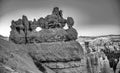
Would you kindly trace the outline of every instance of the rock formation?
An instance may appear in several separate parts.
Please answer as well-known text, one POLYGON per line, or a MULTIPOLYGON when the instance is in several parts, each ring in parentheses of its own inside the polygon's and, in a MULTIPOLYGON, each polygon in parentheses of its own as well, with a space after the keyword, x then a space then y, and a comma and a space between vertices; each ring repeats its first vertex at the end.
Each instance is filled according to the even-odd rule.
POLYGON ((23 24, 22 25, 22 20, 20 19, 18 21, 14 21, 10 22, 12 23, 11 27, 12 31, 11 30, 9 39, 14 42, 17 43, 22 44, 20 43, 25 43, 26 42, 25 37, 25 28, 23 24))
POLYGON ((60 9, 58 7, 54 7, 51 15, 47 15, 45 18, 42 17, 37 20, 35 18, 33 21, 29 21, 27 17, 24 15, 21 17, 23 18, 16 21, 12 21, 11 23, 12 23, 11 27, 12 31, 11 29, 10 39, 11 41, 17 44, 31 43, 35 42, 39 43, 46 42, 50 42, 63 41, 67 41, 76 40, 78 35, 77 31, 72 26, 74 25, 74 21, 72 17, 69 17, 66 19, 63 18, 62 10, 58 10, 60 9), (42 30, 38 32, 34 30, 38 27, 42 28, 42 30), (67 30, 63 29, 63 28, 66 24, 67 22, 68 28, 67 30))
POLYGON ((63 18, 62 9, 61 11, 58 7, 54 7, 52 12, 51 14, 46 16, 45 18, 41 17, 37 20, 35 19, 32 21, 28 20, 28 18, 24 15, 23 14, 22 19, 19 19, 16 21, 13 20, 11 26, 11 30, 10 35, 9 37, 10 41, 7 41, 0 39, 0 72, 7 73, 11 72, 14 73, 86 73, 86 72, 83 59, 84 53, 83 54, 83 49, 80 44, 76 41, 78 34, 75 28, 73 28, 74 22, 73 18, 71 17, 66 18, 68 19, 63 18), (36 28, 39 27, 42 29, 40 31, 36 31, 36 28), (65 29, 63 28, 67 23, 68 29, 65 29))
POLYGON ((91 36, 81 36, 79 39, 80 43, 85 42, 90 43, 86 45, 87 44, 82 44, 83 49, 85 45, 86 50, 85 51, 88 56, 86 57, 89 57, 88 52, 90 53, 94 52, 96 52, 101 53, 102 51, 102 55, 106 55, 102 58, 103 57, 98 58, 100 57, 97 58, 100 59, 99 62, 102 63, 101 66, 101 71, 99 72, 104 73, 113 73, 117 72, 118 73, 120 71, 119 66, 120 59, 119 61, 120 55, 120 48, 119 44, 120 46, 120 40, 119 42, 120 38, 120 35, 104 35, 106 36, 102 35, 104 36, 89 37, 91 36), (90 52, 89 51, 90 49, 90 52))
MULTIPOLYGON (((12 20, 11 25, 11 30, 9 38, 9 41, 0 38, 0 73, 113 73, 113 71, 110 67, 110 66, 118 73, 119 71, 119 64, 117 65, 120 61, 119 62, 115 60, 119 58, 119 52, 112 52, 112 49, 117 50, 119 46, 110 47, 109 45, 112 44, 105 41, 107 40, 101 41, 95 42, 94 41, 89 43, 87 38, 87 41, 83 41, 87 43, 83 45, 85 46, 81 46, 81 44, 76 41, 78 34, 75 28, 73 28, 74 24, 74 19, 71 17, 63 18, 63 11, 58 8, 59 7, 54 7, 52 12, 51 14, 46 16, 47 17, 41 17, 37 20, 35 19, 32 21, 28 20, 27 16, 23 15, 22 19, 18 19, 17 21, 12 20), (101 49, 105 48, 102 53, 105 52, 104 56, 101 56, 101 49), (40 31, 36 31, 37 26, 38 27, 42 28, 41 29, 40 31), (62 28, 66 25, 69 27, 66 29, 62 28), (104 41, 109 44, 104 45, 104 41), (110 50, 107 49, 111 48, 110 49, 110 50), (103 47, 98 47, 101 46, 103 47), (110 58, 113 57, 112 59, 110 58)), ((97 37, 95 37, 91 39, 95 39, 97 37)))

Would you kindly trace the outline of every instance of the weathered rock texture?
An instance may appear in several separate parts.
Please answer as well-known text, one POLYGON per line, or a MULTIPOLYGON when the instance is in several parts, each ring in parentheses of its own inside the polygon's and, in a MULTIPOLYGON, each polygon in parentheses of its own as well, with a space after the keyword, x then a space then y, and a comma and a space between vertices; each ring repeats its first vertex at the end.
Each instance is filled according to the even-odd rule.
POLYGON ((13 20, 11 23, 11 29, 12 29, 10 33, 10 41, 15 42, 13 43, 20 44, 31 43, 35 42, 39 43, 46 42, 50 42, 63 41, 67 41, 76 40, 78 35, 77 31, 72 26, 74 25, 74 21, 72 17, 69 17, 66 19, 63 18, 62 10, 58 10, 60 9, 58 7, 54 7, 54 8, 51 15, 48 15, 44 18, 42 17, 37 20, 35 18, 33 21, 29 21, 27 17, 28 16, 23 15, 22 18, 23 19, 19 19, 16 21, 13 20), (38 32, 34 30, 38 27, 42 28, 42 30, 38 32), (67 23, 68 28, 67 30, 63 29, 63 28, 66 24, 67 23))
POLYGON ((83 49, 80 44, 76 41, 78 34, 75 28, 73 28, 74 22, 73 18, 71 17, 69 17, 66 19, 63 18, 62 10, 58 10, 60 9, 58 7, 54 7, 52 13, 53 14, 48 15, 44 18, 42 17, 37 20, 35 18, 33 21, 29 21, 27 17, 24 15, 23 14, 22 19, 18 19, 17 21, 12 21, 10 36, 9 38, 10 40, 9 42, 0 39, 0 66, 1 64, 0 70, 1 72, 5 71, 23 73, 80 73, 80 72, 84 73, 86 72, 84 64, 82 61, 83 61, 83 55, 84 57, 83 49), (43 30, 37 31, 36 32, 36 28, 39 27, 43 30), (68 29, 63 29, 63 28, 67 23, 68 29))
MULTIPOLYGON (((28 44, 24 45, 16 44, 0 39, 0 71, 3 71, 3 70, 7 71, 7 70, 11 72, 26 73, 41 73, 43 72, 52 73, 56 72, 59 73, 63 72, 68 73, 73 73, 71 72, 79 73, 79 71, 82 71, 82 65, 81 60, 83 56, 83 50, 79 43, 75 42, 77 41, 66 42, 60 43, 61 42, 51 43, 46 43, 36 44, 38 43, 32 44, 28 44)), ((1 72, 3 73, 5 72, 1 72)))
POLYGON ((55 42, 51 43, 47 43, 35 44, 29 44, 28 43, 27 48, 30 52, 29 53, 32 58, 37 62, 41 62, 41 63, 54 71, 58 73, 61 73, 61 71, 67 73, 66 71, 68 71, 70 72, 68 73, 72 73, 72 71, 76 71, 74 72, 77 73, 79 72, 75 70, 77 69, 75 68, 78 68, 78 70, 81 70, 81 60, 83 56, 83 50, 79 43, 75 41, 70 41, 72 42, 62 42, 64 43, 59 42, 53 43, 55 42), (76 69, 74 70, 71 69, 71 68, 76 69), (38 48, 33 48, 36 47, 38 48), (70 71, 68 70, 72 70, 71 71, 70 71))
POLYGON ((29 50, 30 48, 30 52, 32 49, 32 52, 28 53, 36 59, 42 62, 46 61, 51 62, 51 61, 54 62, 58 62, 58 61, 62 62, 63 60, 63 62, 68 61, 66 62, 70 61, 74 61, 81 60, 81 59, 83 56, 83 49, 80 48, 82 48, 78 42, 74 41, 69 41, 71 42, 61 42, 63 43, 59 42, 48 43, 34 44, 28 44, 27 47, 28 45, 27 49, 29 50), (38 48, 35 48, 36 47, 38 48))
POLYGON ((11 43, 7 41, 0 39, 0 73, 13 73, 11 72, 16 73, 14 72, 19 73, 42 73, 42 72, 38 70, 33 61, 31 57, 29 56, 28 55, 25 50, 22 46, 16 47, 18 46, 13 43, 11 43))
MULTIPOLYGON (((52 12, 51 14, 46 16, 45 18, 41 17, 37 20, 35 19, 32 21, 28 20, 27 16, 23 15, 21 20, 20 18, 16 21, 13 20, 11 23, 11 30, 9 40, 11 41, 7 41, 5 40, 0 38, 0 73, 113 73, 113 70, 118 73, 120 68, 119 69, 119 64, 117 65, 119 56, 119 51, 117 53, 116 50, 119 50, 117 47, 120 47, 119 45, 117 46, 112 42, 107 39, 102 40, 100 39, 96 39, 96 37, 92 38, 94 40, 84 48, 76 41, 78 34, 75 28, 73 28, 74 23, 74 19, 71 17, 67 17, 67 19, 63 18, 62 9, 61 11, 58 7, 54 7, 52 12), (41 29, 40 31, 36 31, 37 26, 38 27, 42 28, 41 29), (63 29, 63 28, 67 23, 68 29, 63 29), (114 68, 112 70, 110 67, 114 68), (116 71, 116 65, 117 69, 116 71)), ((89 43, 88 40, 87 38, 87 42, 89 43)))
POLYGON ((37 42, 35 43, 49 42, 55 42, 62 41, 66 41, 67 37, 66 38, 67 33, 66 30, 60 28, 56 28, 54 29, 44 29, 38 32, 32 32, 29 34, 28 35, 27 40, 28 38, 28 43, 32 43, 37 42))

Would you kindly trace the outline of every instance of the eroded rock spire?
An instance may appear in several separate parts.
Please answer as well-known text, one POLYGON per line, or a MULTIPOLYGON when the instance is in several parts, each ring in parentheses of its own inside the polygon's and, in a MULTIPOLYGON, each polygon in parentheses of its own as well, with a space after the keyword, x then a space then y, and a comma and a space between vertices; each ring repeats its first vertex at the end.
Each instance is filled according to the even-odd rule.
POLYGON ((14 42, 15 43, 20 44, 29 43, 38 42, 36 43, 49 42, 65 41, 67 41, 76 40, 78 35, 77 31, 75 31, 77 30, 73 28, 74 22, 73 18, 71 17, 67 17, 67 19, 63 18, 63 11, 58 8, 59 7, 54 7, 52 12, 51 14, 46 16, 45 18, 41 17, 37 20, 35 19, 32 21, 28 20, 27 16, 23 15, 22 18, 23 19, 19 19, 16 21, 13 20, 11 23, 11 27, 10 40, 14 42), (34 30, 38 27, 40 27, 42 30, 38 32, 34 30), (68 28, 66 31, 63 27, 67 24, 68 28))

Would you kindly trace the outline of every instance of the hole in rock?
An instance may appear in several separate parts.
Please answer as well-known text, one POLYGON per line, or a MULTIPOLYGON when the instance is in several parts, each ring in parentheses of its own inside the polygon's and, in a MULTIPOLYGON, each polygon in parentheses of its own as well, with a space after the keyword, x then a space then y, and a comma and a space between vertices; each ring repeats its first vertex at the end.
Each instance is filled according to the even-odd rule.
POLYGON ((42 28, 38 27, 34 30, 36 30, 38 32, 42 30, 42 28))
POLYGON ((62 28, 67 29, 68 29, 68 26, 66 25, 62 28))

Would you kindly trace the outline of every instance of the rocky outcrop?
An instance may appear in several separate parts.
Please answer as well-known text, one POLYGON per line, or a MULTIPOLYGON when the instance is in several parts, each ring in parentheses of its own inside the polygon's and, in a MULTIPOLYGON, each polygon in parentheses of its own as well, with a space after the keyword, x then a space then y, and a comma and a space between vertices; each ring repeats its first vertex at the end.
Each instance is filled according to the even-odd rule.
MULTIPOLYGON (((119 61, 115 59, 117 58, 118 60, 119 56, 119 51, 117 52, 114 51, 118 50, 119 45, 115 46, 116 45, 110 42, 114 40, 105 39, 101 38, 96 39, 96 37, 91 38, 93 39, 92 43, 91 40, 92 39, 88 37, 90 39, 88 42, 88 39, 83 42, 87 42, 83 46, 85 45, 85 48, 83 47, 76 41, 78 34, 75 28, 73 28, 74 22, 73 18, 71 17, 67 17, 67 19, 63 18, 62 9, 61 11, 58 7, 54 7, 52 13, 43 18, 44 17, 40 17, 38 20, 34 19, 33 21, 28 20, 27 16, 23 15, 21 20, 20 18, 16 21, 13 20, 11 23, 11 30, 10 35, 9 37, 10 41, 7 41, 0 38, 0 73, 112 73, 111 66, 115 72, 116 64, 119 61), (37 26, 38 27, 42 28, 41 29, 40 31, 36 31, 37 26), (67 29, 62 28, 67 24, 68 28, 69 29, 67 29), (101 56, 101 52, 105 52, 104 56, 101 56), (115 55, 117 56, 112 56, 115 55), (110 67, 109 65, 110 62, 110 67)), ((118 73, 119 69, 117 69, 118 73)), ((116 67, 119 68, 119 66, 116 67)))
POLYGON ((29 54, 36 59, 42 62, 46 61, 51 62, 58 62, 58 61, 62 62, 63 60, 63 62, 70 61, 75 61, 80 60, 83 56, 83 51, 82 53, 83 50, 81 46, 78 42, 74 41, 69 41, 71 42, 64 42, 60 43, 62 42, 45 43, 37 44, 38 43, 34 44, 27 44, 28 47, 26 48, 30 51, 31 49, 31 52, 29 54), (38 48, 35 48, 36 47, 38 48))
POLYGON ((15 42, 13 43, 20 44, 31 43, 35 42, 39 43, 46 42, 50 42, 63 41, 67 41, 76 40, 78 35, 77 31, 72 26, 74 25, 74 21, 72 17, 69 17, 66 19, 63 18, 62 10, 58 10, 60 9, 58 7, 54 7, 52 13, 53 14, 48 15, 44 18, 42 17, 37 20, 35 18, 33 21, 29 21, 27 17, 28 16, 23 15, 22 18, 23 19, 19 19, 16 21, 13 20, 11 23, 11 29, 12 29, 10 33, 10 41, 15 42), (69 29, 66 30, 62 28, 66 25, 67 22, 67 24, 69 28, 69 29), (38 27, 40 27, 42 30, 38 32, 34 30, 38 27))
POLYGON ((9 70, 5 67, 7 66, 11 72, 26 73, 74 73, 79 73, 84 71, 84 73, 85 73, 85 68, 84 63, 82 63, 83 58, 84 54, 83 49, 80 44, 76 41, 78 34, 75 28, 73 28, 74 22, 73 18, 71 17, 69 17, 66 19, 63 18, 62 10, 58 10, 60 9, 58 7, 54 7, 52 12, 51 14, 46 16, 45 18, 41 17, 38 20, 34 19, 33 21, 29 21, 27 17, 28 16, 23 15, 22 18, 23 19, 19 19, 16 21, 12 21, 10 36, 9 38, 10 40, 9 42, 3 41, 1 42, 0 40, 0 47, 2 47, 3 51, 0 48, 0 63, 2 67, 1 71, 5 70, 5 71, 9 70), (36 31, 36 28, 39 27, 42 29, 40 31, 36 31), (67 23, 68 29, 65 29, 63 28, 67 23), (4 44, 1 43, 3 42, 4 44))
POLYGON ((71 72, 75 71, 75 73, 78 73, 81 69, 82 65, 81 64, 81 60, 83 57, 83 52, 82 52, 83 50, 79 43, 75 41, 70 41, 72 42, 63 42, 49 43, 33 44, 29 44, 28 43, 27 48, 30 52, 29 53, 32 58, 37 62, 39 63, 40 62, 44 65, 56 72, 59 73, 63 72, 68 73, 73 73, 71 72), (77 67, 79 71, 76 70, 77 67), (65 72, 68 71, 70 72, 65 72), (38 48, 35 48, 36 47, 38 48), (69 71, 70 70, 72 71, 69 71))
POLYGON ((50 73, 51 70, 51 73, 55 72, 62 73, 60 72, 70 73, 74 72, 79 73, 77 72, 82 71, 82 65, 81 60, 83 56, 82 48, 79 43, 75 42, 77 41, 66 42, 60 43, 61 42, 51 43, 32 44, 22 45, 16 44, 3 40, 0 39, 0 65, 1 63, 0 71, 6 70, 4 71, 7 71, 10 67, 10 71, 15 72, 21 73, 19 72, 26 73, 43 73, 47 71, 47 73, 50 73), (5 69, 8 68, 7 70, 5 69), (6 46, 7 45, 9 46, 6 46))

